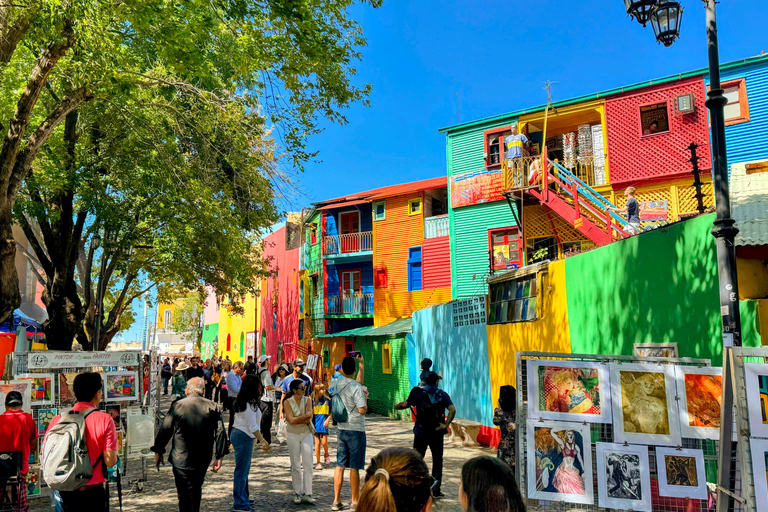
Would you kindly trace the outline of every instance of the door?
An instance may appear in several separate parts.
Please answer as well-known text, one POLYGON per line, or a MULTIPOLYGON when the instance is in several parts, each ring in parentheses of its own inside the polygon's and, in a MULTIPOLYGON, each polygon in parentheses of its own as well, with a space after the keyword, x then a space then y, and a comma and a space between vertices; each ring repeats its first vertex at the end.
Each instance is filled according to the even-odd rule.
POLYGON ((356 211, 341 213, 339 218, 341 238, 341 253, 352 253, 359 252, 359 236, 357 235, 360 231, 360 212, 356 211))
POLYGON ((408 266, 408 291, 415 291, 422 290, 422 269, 421 246, 409 248, 409 258, 407 262, 408 266))
POLYGON ((361 289, 361 271, 357 270, 351 271, 342 271, 341 285, 342 309, 342 314, 361 314, 361 302, 362 298, 361 289))

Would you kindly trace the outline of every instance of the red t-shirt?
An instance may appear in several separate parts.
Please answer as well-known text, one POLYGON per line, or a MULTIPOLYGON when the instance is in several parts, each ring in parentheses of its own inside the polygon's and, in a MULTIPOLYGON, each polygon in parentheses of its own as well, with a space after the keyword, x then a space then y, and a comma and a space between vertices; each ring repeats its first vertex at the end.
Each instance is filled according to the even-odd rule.
POLYGON ((28 461, 31 448, 37 441, 37 428, 31 414, 18 410, 20 411, 7 411, 0 415, 0 452, 10 452, 17 451, 22 453, 22 474, 28 474, 28 461))
MULTIPOLYGON (((85 421, 85 436, 91 464, 95 464, 97 459, 106 451, 118 451, 117 435, 115 425, 111 415, 100 411, 95 411, 88 415, 85 421)), ((106 481, 102 473, 102 466, 103 462, 99 462, 94 468, 93 475, 86 485, 100 484, 106 481)), ((82 411, 95 407, 89 402, 79 402, 70 410, 75 411, 82 411)), ((58 415, 53 418, 48 427, 48 431, 56 425, 60 420, 62 416, 58 415)))

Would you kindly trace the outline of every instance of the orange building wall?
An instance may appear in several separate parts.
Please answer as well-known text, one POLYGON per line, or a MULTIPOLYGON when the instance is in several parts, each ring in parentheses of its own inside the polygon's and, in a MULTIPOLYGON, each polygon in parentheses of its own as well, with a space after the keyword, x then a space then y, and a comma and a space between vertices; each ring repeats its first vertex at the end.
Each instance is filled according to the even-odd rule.
POLYGON ((315 373, 311 374, 314 378, 316 375, 318 381, 328 383, 333 375, 335 365, 341 363, 346 354, 345 346, 346 338, 342 337, 316 338, 313 342, 313 353, 319 356, 318 368, 315 373), (322 366, 322 355, 324 347, 328 347, 330 352, 330 365, 327 367, 322 366))

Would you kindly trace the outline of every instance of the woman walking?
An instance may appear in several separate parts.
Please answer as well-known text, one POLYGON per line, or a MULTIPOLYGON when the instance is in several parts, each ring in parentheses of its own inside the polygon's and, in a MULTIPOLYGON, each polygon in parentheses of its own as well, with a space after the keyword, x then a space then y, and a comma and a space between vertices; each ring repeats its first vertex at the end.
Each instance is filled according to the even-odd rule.
POLYGON ((249 498, 249 487, 248 476, 250 471, 253 452, 254 438, 260 442, 262 450, 269 451, 269 445, 260 433, 261 413, 259 406, 263 390, 260 380, 254 374, 244 377, 241 388, 233 405, 234 419, 233 428, 230 440, 235 452, 235 463, 233 493, 234 503, 233 508, 234 512, 250 512, 252 508, 249 498))
POLYGON ((314 429, 312 425, 313 411, 312 401, 309 397, 305 396, 306 388, 305 382, 300 379, 296 379, 289 384, 289 395, 284 402, 285 416, 287 423, 287 441, 291 464, 291 472, 293 487, 295 493, 294 504, 308 503, 313 505, 315 501, 312 497, 312 485, 313 469, 312 460, 314 429), (302 464, 303 466, 303 481, 302 478, 302 464))
POLYGON ((186 379, 184 375, 185 371, 190 367, 186 363, 182 361, 176 366, 172 380, 172 399, 174 400, 181 397, 184 397, 186 393, 186 379))

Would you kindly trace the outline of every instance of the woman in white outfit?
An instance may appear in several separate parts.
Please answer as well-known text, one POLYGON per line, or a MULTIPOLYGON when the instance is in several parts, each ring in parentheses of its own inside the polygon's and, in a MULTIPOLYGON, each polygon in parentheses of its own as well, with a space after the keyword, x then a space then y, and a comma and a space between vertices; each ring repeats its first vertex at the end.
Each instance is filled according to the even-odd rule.
POLYGON ((306 383, 300 379, 294 379, 289 386, 289 397, 284 402, 285 416, 287 423, 287 441, 291 463, 291 472, 293 487, 295 493, 294 504, 308 503, 313 505, 315 501, 312 496, 313 459, 314 437, 314 429, 312 425, 313 411, 312 399, 306 396, 306 383), (303 466, 303 481, 302 478, 302 464, 303 466))

